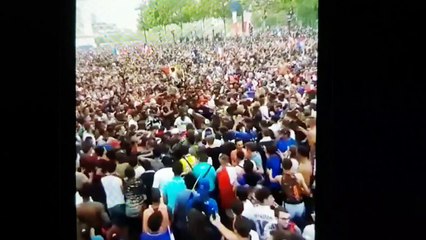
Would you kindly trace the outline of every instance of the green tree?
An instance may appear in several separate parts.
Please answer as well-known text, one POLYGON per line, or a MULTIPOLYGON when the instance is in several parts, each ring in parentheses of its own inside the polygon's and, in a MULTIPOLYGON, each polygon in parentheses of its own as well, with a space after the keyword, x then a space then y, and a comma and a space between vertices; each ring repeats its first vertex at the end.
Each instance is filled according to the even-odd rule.
POLYGON ((304 25, 308 25, 312 26, 316 24, 316 20, 318 19, 318 0, 295 0, 295 13, 297 17, 304 25))
POLYGON ((192 0, 169 0, 172 2, 172 6, 173 6, 171 10, 172 14, 171 19, 171 23, 178 24, 181 30, 181 37, 183 33, 183 24, 186 23, 196 20, 194 13, 193 15, 195 8, 195 2, 192 0))
POLYGON ((210 0, 212 5, 211 11, 212 15, 211 16, 216 18, 220 18, 223 22, 224 28, 224 34, 226 37, 226 18, 229 18, 232 14, 229 8, 230 1, 228 0, 210 0))
POLYGON ((209 18, 214 17, 214 13, 217 2, 217 0, 196 0, 196 8, 194 12, 194 13, 196 16, 196 20, 202 20, 202 26, 203 32, 205 29, 205 20, 209 18))

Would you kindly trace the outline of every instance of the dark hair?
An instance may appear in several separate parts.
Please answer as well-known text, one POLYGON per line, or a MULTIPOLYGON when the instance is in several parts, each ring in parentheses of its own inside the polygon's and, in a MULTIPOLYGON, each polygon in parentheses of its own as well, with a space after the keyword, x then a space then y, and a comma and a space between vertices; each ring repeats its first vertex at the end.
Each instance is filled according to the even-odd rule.
POLYGON ((251 223, 248 219, 240 217, 236 217, 234 228, 240 236, 244 238, 248 238, 250 235, 251 228, 252 224, 251 223))
POLYGON ((196 144, 195 143, 195 134, 194 130, 190 130, 187 132, 187 136, 186 138, 190 145, 196 144))
POLYGON ((189 152, 189 146, 181 144, 178 145, 180 145, 177 150, 176 155, 177 153, 177 158, 179 158, 179 159, 188 154, 189 152))
POLYGON ((284 170, 289 170, 291 169, 293 164, 292 165, 292 161, 288 158, 285 158, 282 162, 282 166, 284 170))
POLYGON ((283 128, 280 132, 280 134, 286 135, 288 138, 290 135, 290 130, 287 128, 283 128))
POLYGON ((301 156, 305 157, 309 157, 309 150, 306 146, 300 145, 299 147, 298 145, 297 151, 301 156))
POLYGON ((233 213, 237 216, 239 216, 243 213, 244 209, 244 205, 242 201, 240 200, 235 200, 232 205, 232 209, 233 213))
POLYGON ((279 218, 277 217, 279 217, 279 213, 281 212, 288 213, 288 211, 283 207, 281 206, 277 206, 279 207, 274 208, 274 213, 275 217, 279 218))
POLYGON ((133 155, 129 157, 128 160, 129 165, 134 168, 135 167, 137 166, 138 162, 137 157, 133 155))
POLYGON ((271 235, 273 236, 273 240, 284 240, 282 239, 289 240, 304 240, 304 238, 299 234, 293 233, 288 230, 284 230, 281 229, 277 230, 271 231, 271 235))
POLYGON ((262 135, 265 137, 270 137, 271 136, 271 132, 269 130, 271 129, 266 129, 262 131, 262 135))
POLYGON ((85 182, 78 191, 79 195, 83 198, 87 198, 91 197, 91 184, 87 182, 85 182))
POLYGON ((162 212, 160 211, 154 211, 148 218, 148 222, 147 222, 149 229, 153 232, 158 232, 162 224, 163 218, 162 212))
POLYGON ((104 169, 103 170, 109 173, 112 173, 116 171, 116 167, 118 165, 113 161, 106 161, 106 163, 105 161, 103 165, 104 169))
POLYGON ((114 150, 109 150, 108 152, 107 150, 106 157, 111 160, 115 160, 117 159, 116 156, 116 151, 114 150))
POLYGON ((125 169, 125 176, 129 179, 130 179, 135 177, 135 169, 134 171, 133 167, 129 166, 125 169))
POLYGON ((266 149, 266 153, 268 153, 270 155, 276 154, 277 150, 276 146, 274 145, 269 145, 271 146, 267 146, 266 149))
POLYGON ((179 161, 177 161, 173 163, 172 170, 175 176, 180 176, 182 174, 183 170, 183 166, 181 162, 179 161))
POLYGON ((245 144, 245 148, 253 152, 256 151, 257 151, 257 144, 254 142, 248 142, 245 144))
POLYGON ((93 146, 91 141, 89 141, 87 140, 91 137, 87 137, 85 141, 82 142, 81 146, 83 153, 88 153, 89 151, 93 146))
POLYGON ((199 161, 200 162, 207 162, 209 157, 206 152, 206 148, 204 146, 200 146, 198 149, 197 154, 199 161))
POLYGON ((105 152, 105 148, 101 146, 99 146, 94 149, 96 150, 94 150, 96 155, 100 157, 103 156, 104 152, 105 152))
POLYGON ((202 214, 199 210, 193 208, 189 211, 188 216, 188 229, 190 234, 193 239, 198 239, 211 240, 215 239, 215 235, 216 235, 210 224, 206 215, 202 214))
POLYGON ((291 158, 296 158, 297 154, 297 146, 295 145, 293 145, 289 147, 290 155, 291 158))
POLYGON ((245 157, 245 155, 243 151, 237 151, 236 155, 238 159, 243 160, 245 157))
POLYGON ((170 155, 166 155, 161 158, 161 162, 163 163, 164 167, 172 167, 174 162, 175 162, 173 158, 174 157, 168 156, 170 155))
POLYGON ((267 187, 263 187, 259 189, 255 192, 255 197, 259 202, 263 203, 265 199, 266 200, 271 194, 271 192, 267 187))
POLYGON ((159 189, 157 188, 152 188, 151 199, 153 204, 154 203, 160 203, 161 198, 161 194, 159 189))
POLYGON ((253 162, 249 160, 245 160, 243 166, 244 172, 247 173, 253 173, 254 166, 253 162))
POLYGON ((168 148, 167 147, 164 143, 161 143, 153 147, 153 153, 154 157, 160 157, 162 153, 163 154, 164 154, 168 152, 168 148))
POLYGON ((239 200, 244 201, 248 199, 249 192, 248 188, 247 188, 243 186, 238 186, 236 190, 236 196, 237 196, 239 200))
POLYGON ((144 171, 150 170, 154 169, 153 168, 150 161, 148 160, 142 160, 141 162, 141 166, 146 170, 144 171))

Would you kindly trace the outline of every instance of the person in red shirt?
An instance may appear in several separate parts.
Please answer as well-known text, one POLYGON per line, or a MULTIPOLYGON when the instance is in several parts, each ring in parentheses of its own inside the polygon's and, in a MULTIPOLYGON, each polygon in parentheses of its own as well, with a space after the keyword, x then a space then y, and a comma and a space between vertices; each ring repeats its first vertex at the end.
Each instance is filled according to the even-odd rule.
POLYGON ((237 200, 235 190, 237 183, 237 173, 235 167, 229 163, 229 157, 224 154, 219 154, 219 160, 221 165, 217 171, 217 178, 219 193, 219 199, 220 199, 219 203, 220 209, 224 211, 225 215, 230 219, 233 217, 232 210, 232 204, 237 200))

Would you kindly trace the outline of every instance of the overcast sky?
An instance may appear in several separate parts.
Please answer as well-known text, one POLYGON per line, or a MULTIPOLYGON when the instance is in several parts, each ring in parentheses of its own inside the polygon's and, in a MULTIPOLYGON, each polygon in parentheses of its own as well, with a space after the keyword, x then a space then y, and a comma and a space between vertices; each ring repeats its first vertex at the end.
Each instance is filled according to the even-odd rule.
POLYGON ((116 24, 118 28, 123 28, 130 29, 135 31, 137 26, 138 13, 135 8, 139 7, 143 0, 84 0, 87 1, 87 9, 95 15, 98 22, 102 22, 116 24))

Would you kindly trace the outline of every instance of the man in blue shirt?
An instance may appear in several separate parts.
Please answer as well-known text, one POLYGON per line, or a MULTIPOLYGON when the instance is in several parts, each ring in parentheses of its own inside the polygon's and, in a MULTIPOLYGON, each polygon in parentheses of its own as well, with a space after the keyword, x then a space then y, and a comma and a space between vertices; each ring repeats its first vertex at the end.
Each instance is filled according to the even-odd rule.
POLYGON ((216 172, 213 166, 208 163, 207 162, 208 158, 207 154, 204 153, 204 147, 200 147, 198 152, 197 154, 199 159, 199 163, 195 165, 192 172, 197 179, 199 178, 202 179, 207 179, 209 183, 209 190, 210 194, 214 191, 215 187, 216 176, 216 172))
POLYGON ((285 152, 292 146, 294 145, 296 146, 297 144, 295 140, 291 138, 290 137, 290 131, 287 129, 282 129, 280 133, 280 138, 278 142, 277 141, 277 146, 278 150, 284 153, 285 152))
POLYGON ((170 182, 166 183, 163 189, 163 195, 164 201, 171 210, 173 213, 174 211, 175 205, 178 194, 186 189, 186 186, 184 181, 181 175, 183 171, 183 167, 181 163, 177 160, 173 165, 172 170, 174 174, 173 178, 170 182))
MULTIPOLYGON (((281 158, 277 153, 277 149, 274 145, 266 147, 266 152, 267 159, 266 164, 266 171, 271 170, 272 170, 272 177, 283 174, 282 173, 281 162, 282 162, 281 158)), ((267 185, 275 199, 276 203, 281 204, 283 198, 280 193, 281 187, 279 183, 269 182, 268 180, 267 185)))
POLYGON ((188 213, 191 208, 197 208, 199 210, 203 211, 208 217, 213 214, 218 212, 218 206, 216 201, 212 198, 210 198, 209 193, 210 186, 209 185, 209 181, 206 179, 201 179, 198 181, 197 188, 197 192, 192 195, 188 201, 187 207, 187 211, 188 213))
POLYGON ((187 206, 189 199, 193 197, 194 192, 188 189, 187 189, 178 194, 175 205, 175 210, 173 216, 173 233, 176 239, 188 239, 189 237, 189 233, 187 227, 187 217, 188 215, 187 206))

